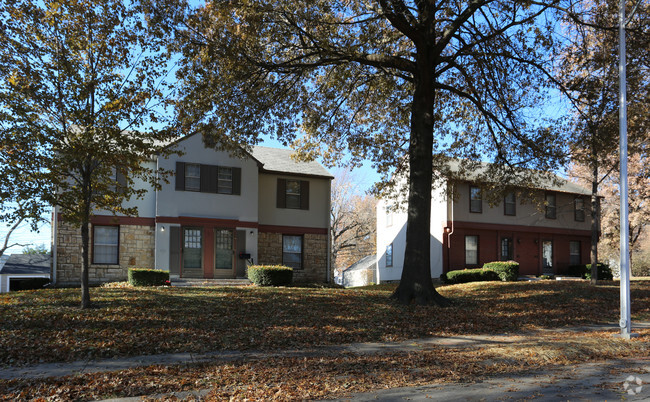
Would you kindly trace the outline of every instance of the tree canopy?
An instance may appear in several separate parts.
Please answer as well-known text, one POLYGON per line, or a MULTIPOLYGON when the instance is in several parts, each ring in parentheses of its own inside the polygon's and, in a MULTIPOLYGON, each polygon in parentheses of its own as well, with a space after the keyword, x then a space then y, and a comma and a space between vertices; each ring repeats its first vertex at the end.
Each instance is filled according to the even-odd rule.
MULTIPOLYGON (((306 159, 321 154, 327 162, 339 161, 342 152, 350 153, 353 164, 366 157, 386 179, 397 170, 408 171, 409 197, 406 254, 402 280, 394 296, 405 303, 446 303, 433 289, 429 275, 429 231, 433 154, 465 157, 476 161, 484 155, 500 163, 549 169, 564 149, 563 138, 547 129, 539 109, 553 80, 551 73, 554 23, 550 6, 560 2, 473 0, 469 1, 339 0, 303 0, 281 1, 237 0, 225 2, 211 1, 191 12, 179 29, 178 50, 183 52, 179 77, 181 92, 178 117, 181 126, 194 128, 225 148, 258 142, 262 136, 271 136, 298 147, 306 159)), ((159 3, 152 15, 161 19, 174 0, 159 3)), ((179 17, 178 7, 167 15, 179 17)))
POLYGON ((55 205, 65 222, 80 226, 82 238, 82 307, 89 306, 88 281, 89 250, 88 227, 92 213, 99 209, 125 214, 136 213, 135 209, 122 202, 141 195, 147 190, 133 185, 137 179, 156 187, 158 181, 156 168, 145 163, 154 153, 163 151, 161 146, 169 137, 166 131, 157 129, 165 95, 164 79, 168 65, 168 57, 160 41, 148 35, 146 21, 138 3, 119 0, 74 0, 34 2, 17 0, 3 3, 0 9, 0 100, 1 117, 0 145, 12 155, 2 163, 2 169, 14 172, 25 172, 14 185, 28 192, 25 197, 31 200, 40 200, 55 205))

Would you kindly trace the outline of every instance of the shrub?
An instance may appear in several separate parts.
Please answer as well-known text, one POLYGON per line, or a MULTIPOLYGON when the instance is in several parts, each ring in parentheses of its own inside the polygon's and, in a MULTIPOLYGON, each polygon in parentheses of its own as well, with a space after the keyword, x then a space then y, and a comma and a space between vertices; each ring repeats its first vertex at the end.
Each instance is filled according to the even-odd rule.
POLYGON ((285 266, 254 265, 249 267, 248 268, 248 278, 255 284, 259 286, 285 286, 291 284, 293 276, 293 269, 285 266))
POLYGON ((129 268, 128 273, 128 282, 133 286, 160 286, 164 285, 168 282, 169 278, 169 272, 160 270, 139 268, 129 268))
POLYGON ((483 266, 484 269, 489 269, 495 271, 499 276, 502 281, 517 281, 519 276, 519 263, 515 261, 499 261, 486 263, 483 266))
MULTIPOLYGON (((572 265, 568 267, 567 274, 571 276, 580 277, 586 279, 591 279, 591 264, 582 264, 580 265, 572 265)), ((599 263, 597 267, 598 280, 612 280, 613 276, 612 271, 608 264, 599 263)))
POLYGON ((482 281, 499 281, 500 279, 499 275, 495 271, 488 269, 478 268, 480 269, 470 269, 450 271, 446 273, 446 283, 454 284, 471 282, 482 281))

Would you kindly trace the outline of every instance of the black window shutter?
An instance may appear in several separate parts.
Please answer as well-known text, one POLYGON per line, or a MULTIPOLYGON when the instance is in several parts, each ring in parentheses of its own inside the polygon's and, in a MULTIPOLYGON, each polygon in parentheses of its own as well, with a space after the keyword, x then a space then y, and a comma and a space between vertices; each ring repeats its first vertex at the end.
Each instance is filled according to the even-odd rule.
POLYGON ((240 195, 241 193, 241 168, 233 167, 232 170, 232 194, 235 195, 240 195))
POLYGON ((309 208, 309 181, 300 181, 300 209, 304 210, 308 210, 309 208))
POLYGON ((176 191, 184 191, 185 189, 185 163, 183 162, 176 162, 176 170, 175 187, 176 191))
POLYGON ((277 181, 277 208, 286 208, 286 179, 282 179, 278 178, 277 181))
POLYGON ((201 173, 200 180, 201 192, 216 193, 217 191, 216 175, 215 173, 217 167, 212 165, 204 165, 202 164, 200 169, 201 173))
POLYGON ((181 242, 180 227, 176 226, 169 227, 170 231, 169 258, 169 273, 173 275, 180 275, 181 242))

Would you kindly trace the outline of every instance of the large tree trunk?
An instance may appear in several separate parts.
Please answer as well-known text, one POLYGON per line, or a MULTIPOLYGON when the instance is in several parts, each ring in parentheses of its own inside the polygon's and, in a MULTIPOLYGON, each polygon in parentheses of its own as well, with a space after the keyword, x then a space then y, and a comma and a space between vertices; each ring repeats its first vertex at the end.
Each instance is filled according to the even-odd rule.
POLYGON ((596 285, 598 280, 597 274, 598 256, 599 219, 599 202, 597 193, 598 189, 598 162, 594 159, 592 175, 591 209, 591 256, 591 284, 596 285))
POLYGON ((433 286, 430 265, 430 233, 433 148, 433 107, 435 95, 432 73, 434 65, 432 56, 429 51, 418 50, 418 72, 415 78, 415 88, 412 104, 411 127, 409 150, 409 188, 405 254, 400 284, 391 297, 405 304, 436 304, 442 306, 448 305, 450 301, 438 293, 433 286))

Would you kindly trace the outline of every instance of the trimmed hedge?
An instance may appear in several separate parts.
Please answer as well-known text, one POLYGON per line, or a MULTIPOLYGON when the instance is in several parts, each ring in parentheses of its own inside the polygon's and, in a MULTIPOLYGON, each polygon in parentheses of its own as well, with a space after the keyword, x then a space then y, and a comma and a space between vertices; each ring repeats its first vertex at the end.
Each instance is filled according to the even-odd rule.
POLYGON ((440 277, 444 283, 455 284, 482 281, 500 281, 499 273, 489 269, 477 268, 479 269, 470 269, 450 271, 440 277))
POLYGON ((277 266, 265 265, 253 265, 248 267, 248 279, 255 284, 259 286, 286 286, 291 284, 293 277, 293 269, 289 267, 276 265, 277 266))
POLYGON ((496 272, 499 276, 502 281, 517 281, 519 276, 519 263, 515 261, 498 261, 494 262, 485 263, 483 266, 484 269, 490 269, 496 272))
POLYGON ((164 286, 169 279, 169 272, 160 270, 139 268, 129 268, 128 273, 128 282, 133 286, 164 286))
MULTIPOLYGON (((591 279, 591 264, 583 264, 579 265, 572 265, 568 267, 567 271, 567 275, 579 277, 586 279, 591 279)), ((597 266, 597 270, 598 280, 613 280, 613 275, 611 269, 608 264, 599 263, 597 266)))

